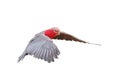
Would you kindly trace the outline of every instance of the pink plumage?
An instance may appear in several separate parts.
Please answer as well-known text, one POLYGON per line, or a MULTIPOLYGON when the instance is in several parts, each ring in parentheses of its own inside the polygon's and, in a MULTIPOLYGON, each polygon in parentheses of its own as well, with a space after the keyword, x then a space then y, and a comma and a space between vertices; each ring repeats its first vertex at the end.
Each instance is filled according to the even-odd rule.
MULTIPOLYGON (((35 57, 35 58, 42 59, 50 63, 50 62, 54 62, 54 59, 57 58, 58 58, 58 56, 60 53, 59 49, 57 47, 53 42, 52 39, 65 40, 76 41, 84 43, 92 44, 94 43, 90 43, 77 38, 71 35, 64 32, 61 32, 59 28, 55 27, 48 29, 39 33, 35 35, 36 36, 32 38, 26 48, 21 56, 19 57, 18 62, 22 60, 23 60, 26 55, 31 55, 35 57)), ((96 44, 94 45, 98 45, 100 44, 96 44)))

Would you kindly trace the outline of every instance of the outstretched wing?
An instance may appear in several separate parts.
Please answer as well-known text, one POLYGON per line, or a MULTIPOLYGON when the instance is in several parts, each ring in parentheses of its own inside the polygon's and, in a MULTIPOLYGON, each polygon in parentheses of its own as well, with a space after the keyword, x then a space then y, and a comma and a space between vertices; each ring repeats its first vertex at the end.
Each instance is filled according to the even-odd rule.
MULTIPOLYGON (((33 55, 35 58, 42 59, 46 61, 50 62, 54 61, 55 57, 56 59, 57 57, 60 53, 57 47, 50 38, 49 38, 43 34, 39 34, 41 35, 38 35, 31 40, 26 48, 24 52, 19 58, 24 59, 23 58, 25 57, 22 55, 26 54, 25 53, 29 55, 33 55), (20 57, 22 56, 24 57, 22 58, 20 57)), ((19 60, 20 62, 20 59, 19 60)))
POLYGON ((61 33, 57 36, 53 38, 55 39, 64 40, 76 41, 80 42, 87 43, 87 42, 77 38, 71 35, 64 32, 59 32, 61 33))

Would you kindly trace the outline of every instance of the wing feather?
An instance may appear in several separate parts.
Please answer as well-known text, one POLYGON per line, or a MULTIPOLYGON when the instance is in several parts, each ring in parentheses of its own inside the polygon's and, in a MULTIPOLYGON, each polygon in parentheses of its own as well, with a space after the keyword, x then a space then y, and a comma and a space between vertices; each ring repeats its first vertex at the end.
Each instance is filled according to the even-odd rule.
POLYGON ((25 54, 26 53, 29 55, 33 55, 34 57, 39 59, 39 58, 44 60, 50 62, 54 61, 54 58, 58 58, 56 57, 58 54, 59 49, 58 51, 58 49, 51 39, 44 35, 43 32, 38 34, 30 41, 25 50, 25 54))
POLYGON ((51 49, 52 53, 54 49, 53 57, 55 58, 59 58, 56 56, 58 55, 57 50, 58 49, 52 48, 51 49), (57 54, 56 55, 56 53, 57 53, 57 54))
POLYGON ((43 51, 42 48, 39 56, 42 60, 43 51))
POLYGON ((40 59, 40 55, 42 51, 41 47, 38 52, 38 59, 40 59))
POLYGON ((36 52, 36 53, 35 57, 39 59, 39 55, 41 50, 41 48, 38 48, 36 52))
POLYGON ((54 49, 51 47, 51 60, 53 61, 55 60, 53 59, 55 54, 57 57, 57 54, 56 54, 54 49))
POLYGON ((43 55, 42 54, 42 59, 46 60, 45 59, 46 50, 44 48, 44 52, 42 53, 43 55))
POLYGON ((45 48, 44 56, 45 57, 43 57, 45 61, 47 61, 46 56, 48 53, 48 52, 45 48))
POLYGON ((60 32, 60 34, 58 36, 54 37, 54 39, 63 40, 76 41, 80 42, 87 43, 87 42, 77 38, 69 34, 64 32, 60 32))
POLYGON ((51 52, 47 50, 46 57, 45 55, 46 61, 50 62, 48 61, 50 61, 48 55, 48 54, 51 52))

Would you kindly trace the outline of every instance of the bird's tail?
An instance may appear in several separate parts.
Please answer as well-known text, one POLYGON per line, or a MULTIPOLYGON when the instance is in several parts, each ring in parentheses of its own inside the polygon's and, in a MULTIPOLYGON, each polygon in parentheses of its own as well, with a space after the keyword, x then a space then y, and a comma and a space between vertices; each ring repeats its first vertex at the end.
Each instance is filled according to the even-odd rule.
POLYGON ((17 62, 19 62, 24 59, 24 57, 28 54, 24 53, 19 57, 17 62))

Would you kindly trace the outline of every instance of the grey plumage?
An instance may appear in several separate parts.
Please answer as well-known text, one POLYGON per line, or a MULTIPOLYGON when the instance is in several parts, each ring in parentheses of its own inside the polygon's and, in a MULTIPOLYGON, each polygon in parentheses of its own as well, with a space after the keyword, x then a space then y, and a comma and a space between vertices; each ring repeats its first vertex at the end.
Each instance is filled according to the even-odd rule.
POLYGON ((31 39, 29 43, 21 56, 19 57, 18 62, 24 59, 24 58, 27 54, 30 55, 34 56, 35 58, 42 59, 49 62, 54 62, 54 59, 57 58, 57 57, 60 53, 57 47, 50 38, 44 35, 44 31, 42 32, 41 32, 35 35, 35 37, 31 39))
POLYGON ((62 32, 58 29, 60 28, 54 27, 53 28, 43 31, 35 35, 35 37, 31 39, 29 43, 21 56, 19 57, 18 62, 22 60, 23 60, 26 55, 31 55, 35 57, 35 58, 42 59, 49 62, 50 64, 50 62, 54 62, 54 59, 57 58, 59 57, 57 56, 61 53, 60 52, 57 47, 53 42, 52 39, 64 40, 75 41, 81 42, 84 43, 92 44, 96 45, 100 45, 101 44, 90 43, 82 40, 71 35, 67 33, 63 32, 62 32))

